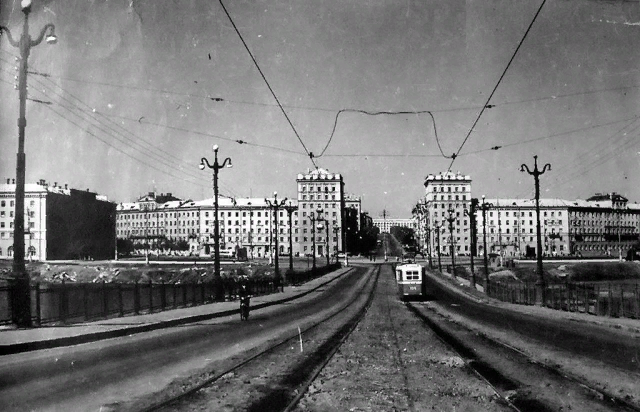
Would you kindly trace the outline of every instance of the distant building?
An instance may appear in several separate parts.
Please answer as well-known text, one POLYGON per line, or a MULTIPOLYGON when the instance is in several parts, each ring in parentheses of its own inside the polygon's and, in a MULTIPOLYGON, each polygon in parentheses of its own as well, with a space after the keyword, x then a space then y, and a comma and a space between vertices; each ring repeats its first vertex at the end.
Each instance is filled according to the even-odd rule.
MULTIPOLYGON (((92 192, 69 188, 68 185, 58 186, 57 182, 50 186, 44 179, 37 183, 25 184, 25 248, 26 258, 37 260, 89 259, 112 259, 115 253, 115 231, 116 205, 108 201, 105 197, 92 192)), ((15 201, 15 181, 8 178, 6 184, 0 184, 0 259, 13 259, 13 248, 15 201)))
POLYGON ((342 175, 338 173, 332 173, 325 169, 319 168, 303 174, 298 174, 296 179, 297 185, 299 222, 298 222, 300 253, 324 256, 327 252, 332 253, 337 243, 339 251, 344 250, 344 225, 346 201, 344 189, 344 183, 342 175), (325 228, 319 229, 317 219, 319 210, 320 216, 324 221, 320 222, 321 228, 326 224, 330 230, 327 235, 325 228), (332 227, 338 227, 337 233, 333 232, 332 227), (315 251, 313 239, 315 235, 315 251))
POLYGON ((437 254, 437 248, 439 243, 441 254, 449 255, 452 241, 456 254, 470 254, 471 248, 470 218, 464 214, 469 206, 471 198, 471 176, 450 172, 435 175, 429 174, 426 178, 424 184, 426 191, 424 200, 427 231, 426 236, 429 247, 433 254, 437 254), (453 226, 453 236, 451 236, 447 219, 450 209, 456 219, 453 226))
POLYGON ((389 218, 383 219, 377 218, 372 220, 372 224, 380 229, 380 233, 390 233, 391 227, 406 227, 417 231, 417 222, 414 218, 405 219, 393 218, 389 218))

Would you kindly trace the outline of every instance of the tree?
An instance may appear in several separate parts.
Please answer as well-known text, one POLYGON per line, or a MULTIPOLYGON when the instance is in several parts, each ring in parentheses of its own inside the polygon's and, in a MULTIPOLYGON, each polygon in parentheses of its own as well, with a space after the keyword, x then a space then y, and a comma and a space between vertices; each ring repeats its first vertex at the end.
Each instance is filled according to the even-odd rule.
POLYGON ((390 231, 391 235, 395 237, 403 246, 407 246, 414 247, 417 245, 417 242, 414 229, 405 227, 395 226, 391 226, 390 231))

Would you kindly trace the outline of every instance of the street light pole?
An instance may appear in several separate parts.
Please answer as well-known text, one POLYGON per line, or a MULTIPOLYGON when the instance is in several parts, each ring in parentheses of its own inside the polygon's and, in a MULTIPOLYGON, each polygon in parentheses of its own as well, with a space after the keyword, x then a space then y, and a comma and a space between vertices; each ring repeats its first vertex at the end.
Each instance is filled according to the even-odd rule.
POLYGON ((438 264, 438 268, 440 272, 442 272, 441 259, 440 237, 440 231, 442 226, 437 224, 436 224, 434 230, 435 228, 436 234, 437 246, 438 264))
POLYGON ((11 299, 12 317, 13 322, 19 327, 31 327, 30 280, 25 268, 24 215, 25 181, 26 158, 24 150, 25 144, 27 87, 28 59, 31 48, 40 44, 45 37, 48 44, 55 44, 57 40, 55 33, 55 26, 51 24, 46 24, 36 39, 32 39, 29 34, 29 14, 31 10, 31 0, 23 0, 21 4, 24 17, 22 33, 18 42, 14 40, 9 29, 4 26, 0 26, 0 34, 6 34, 10 44, 20 50, 19 82, 19 112, 18 125, 19 131, 16 173, 14 232, 14 241, 13 246, 14 252, 12 269, 14 274, 14 281, 13 295, 11 299))
MULTIPOLYGON (((221 278, 220 271, 220 258, 219 227, 219 220, 218 187, 218 174, 219 170, 225 167, 232 167, 231 159, 228 156, 221 165, 218 161, 218 145, 213 145, 214 157, 214 162, 212 166, 206 158, 202 158, 199 166, 200 170, 204 170, 208 168, 213 170, 214 207, 214 273, 216 281, 219 282, 221 278)), ((217 293, 216 300, 223 300, 223 292, 222 288, 217 288, 217 293)))
POLYGON ((340 226, 339 228, 334 222, 333 230, 335 237, 336 246, 335 247, 335 255, 336 265, 338 262, 338 234, 340 230, 340 226))
POLYGON ((292 216, 293 212, 297 210, 297 207, 293 205, 290 200, 289 204, 284 206, 284 207, 288 214, 289 222, 289 271, 293 272, 293 259, 292 238, 293 229, 292 222, 292 216))
POLYGON ((471 288, 475 290, 476 288, 476 278, 474 268, 474 255, 477 251, 477 244, 476 221, 476 211, 478 203, 478 198, 471 198, 470 209, 465 209, 465 214, 470 217, 471 233, 471 251, 470 255, 471 257, 470 261, 471 269, 471 288))
MULTIPOLYGON (((312 269, 315 274, 316 268, 316 248, 315 229, 316 219, 314 211, 310 211, 310 216, 312 224, 311 230, 312 232, 312 269)), ((318 209, 318 214, 320 213, 320 209, 318 209)))
POLYGON ((486 211, 493 206, 491 203, 485 203, 485 197, 486 196, 482 195, 482 203, 481 207, 483 220, 483 252, 484 258, 485 280, 485 292, 488 296, 489 292, 489 279, 488 266, 487 251, 486 228, 486 211))
POLYGON ((449 224, 449 228, 451 240, 450 241, 450 246, 452 266, 452 272, 453 278, 456 278, 455 269, 455 248, 453 230, 453 223, 456 219, 456 217, 452 214, 454 213, 453 209, 450 208, 448 211, 449 216, 446 219, 449 224))
POLYGON ((534 176, 535 190, 536 219, 537 241, 537 270, 539 278, 538 285, 540 291, 539 296, 541 300, 540 304, 545 305, 545 282, 543 273, 542 252, 542 243, 541 234, 540 217, 539 194, 540 190, 539 185, 539 176, 543 174, 548 170, 551 170, 551 166, 548 162, 541 171, 538 168, 537 159, 537 155, 534 155, 534 169, 532 172, 526 164, 522 164, 520 171, 525 173, 525 171, 529 174, 534 176))
POLYGON ((279 245, 278 240, 279 235, 278 230, 278 210, 282 207, 284 207, 286 202, 288 199, 286 198, 278 202, 277 196, 277 192, 274 192, 274 199, 275 200, 271 201, 265 197, 265 202, 272 211, 274 215, 275 219, 275 276, 277 284, 280 284, 279 259, 279 245))

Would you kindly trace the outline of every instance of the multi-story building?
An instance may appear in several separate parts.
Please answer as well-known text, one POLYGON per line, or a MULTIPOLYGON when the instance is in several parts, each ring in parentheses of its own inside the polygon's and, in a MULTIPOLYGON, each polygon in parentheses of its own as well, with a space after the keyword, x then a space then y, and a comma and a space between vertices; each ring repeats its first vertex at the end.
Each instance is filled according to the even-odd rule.
POLYGON ((335 249, 337 244, 339 250, 344 250, 344 229, 345 197, 343 176, 337 173, 331 173, 325 169, 319 168, 312 171, 308 170, 306 174, 297 174, 297 182, 299 223, 298 227, 300 238, 300 253, 322 255, 335 249), (315 237, 315 252, 314 247, 313 237, 315 237), (339 229, 334 232, 334 227, 339 229))
POLYGON ((427 234, 427 241, 433 254, 437 253, 438 244, 440 247, 440 253, 446 255, 450 254, 452 242, 456 254, 470 254, 471 244, 470 219, 465 213, 469 206, 471 198, 471 176, 450 172, 435 175, 429 174, 426 178, 424 184, 426 191, 424 200, 423 223, 428 227, 427 234), (451 210, 451 216, 455 218, 453 225, 453 234, 449 229, 449 223, 447 219, 450 215, 451 210))
MULTIPOLYGON (((117 238, 130 239, 139 244, 148 243, 152 249, 162 249, 156 245, 164 239, 172 241, 186 241, 190 243, 190 251, 195 254, 211 254, 214 247, 215 206, 213 198, 196 201, 190 200, 181 200, 174 198, 170 194, 157 196, 152 192, 133 203, 122 203, 118 205, 117 238)), ((270 250, 275 247, 275 213, 267 204, 264 198, 218 198, 218 216, 220 249, 246 248, 251 257, 261 257, 268 256, 270 250)), ((289 254, 289 234, 290 230, 288 214, 284 208, 278 208, 278 230, 279 254, 289 254)), ((298 253, 297 244, 299 240, 296 229, 293 230, 293 253, 298 253)), ((297 210, 292 213, 292 223, 295 228, 298 223, 297 210)), ((297 206, 297 201, 290 201, 286 203, 297 206)))
MULTIPOLYGON (((105 197, 92 192, 69 188, 68 185, 58 186, 57 182, 50 186, 44 179, 36 183, 25 184, 25 253, 27 258, 34 260, 52 260, 88 258, 93 259, 111 259, 115 253, 115 231, 116 205, 108 201, 105 197)), ((8 259, 13 257, 15 199, 16 179, 7 179, 6 184, 0 184, 0 258, 8 259)))
MULTIPOLYGON (((537 239, 535 201, 531 199, 485 199, 485 204, 491 204, 490 208, 485 211, 486 225, 483 221, 483 215, 481 211, 477 211, 478 254, 482 255, 484 251, 484 232, 486 228, 486 242, 487 252, 509 257, 534 256, 536 252, 537 239)), ((540 218, 543 253, 549 256, 568 255, 570 248, 569 225, 569 202, 561 199, 540 199, 540 218)))
MULTIPOLYGON (((219 198, 219 236, 221 249, 234 249, 238 247, 246 247, 250 256, 257 257, 268 256, 275 246, 275 235, 278 240, 279 254, 293 253, 301 255, 312 254, 315 235, 315 255, 321 256, 343 250, 345 223, 355 232, 360 228, 361 201, 358 197, 345 195, 342 175, 321 168, 297 176, 297 199, 291 199, 286 203, 295 207, 290 220, 287 210, 279 207, 277 217, 264 198, 219 198), (278 223, 278 233, 275 234, 275 218, 278 223), (289 234, 293 245, 289 248, 289 234)), ((189 242, 192 253, 210 254, 214 244, 214 198, 198 201, 177 199, 169 193, 157 196, 153 192, 131 203, 118 204, 117 238, 130 239, 139 244, 149 244, 154 250, 154 242, 161 244, 163 239, 189 242)))
POLYGON ((373 226, 378 227, 381 233, 390 233, 391 227, 404 227, 413 229, 414 231, 418 228, 417 224, 417 220, 412 218, 381 218, 376 218, 372 220, 373 226))

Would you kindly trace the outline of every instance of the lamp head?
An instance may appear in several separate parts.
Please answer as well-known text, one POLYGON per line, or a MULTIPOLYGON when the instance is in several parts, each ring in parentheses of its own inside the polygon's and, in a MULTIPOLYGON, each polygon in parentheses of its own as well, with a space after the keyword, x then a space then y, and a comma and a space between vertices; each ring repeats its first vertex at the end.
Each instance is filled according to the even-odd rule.
POLYGON ((202 170, 206 169, 205 168, 205 166, 204 162, 201 161, 199 165, 199 169, 202 170))
POLYGON ((218 151, 219 147, 217 144, 214 144, 213 147, 213 151, 216 152, 218 151))
POLYGON ((31 0, 22 0, 21 3, 21 7, 23 11, 30 11, 30 9, 32 2, 31 0))
POLYGON ((55 34, 55 29, 52 25, 49 33, 46 37, 45 39, 46 43, 52 45, 57 43, 57 37, 55 34))
POLYGON ((233 166, 231 162, 231 160, 232 159, 228 158, 228 164, 225 166, 228 168, 232 168, 233 166))
POLYGON ((277 198, 277 191, 275 191, 273 193, 275 198, 276 196, 277 198))

